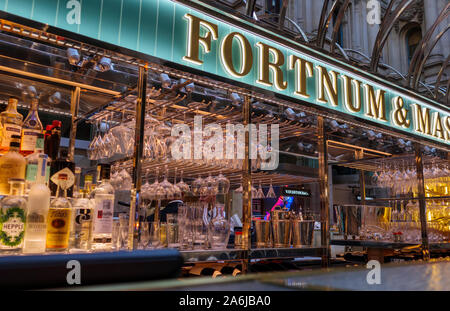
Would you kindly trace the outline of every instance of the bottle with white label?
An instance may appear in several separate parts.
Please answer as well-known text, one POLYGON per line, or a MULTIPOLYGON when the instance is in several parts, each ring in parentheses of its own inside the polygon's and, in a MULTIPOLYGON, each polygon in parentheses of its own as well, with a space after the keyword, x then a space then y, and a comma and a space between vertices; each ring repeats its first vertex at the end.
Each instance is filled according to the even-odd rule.
POLYGON ((31 107, 29 112, 27 116, 23 122, 22 127, 21 147, 20 151, 22 155, 26 156, 34 152, 38 135, 43 133, 43 127, 38 115, 38 105, 39 99, 33 98, 31 103, 31 107))
POLYGON ((24 241, 26 218, 26 201, 23 196, 24 184, 24 179, 9 179, 10 187, 10 194, 2 199, 0 203, 0 253, 13 253, 21 251, 24 241))
POLYGON ((20 136, 21 134, 23 116, 17 112, 18 99, 14 97, 10 97, 8 101, 8 105, 5 111, 0 114, 1 131, 0 136, 0 153, 4 153, 8 151, 12 135, 16 135, 20 136))
POLYGON ((25 234, 25 239, 23 251, 25 253, 41 253, 45 252, 46 245, 47 223, 47 219, 50 202, 50 190, 45 184, 47 161, 47 157, 43 157, 42 161, 38 162, 38 166, 36 180, 29 192, 27 208, 28 211, 25 234))
POLYGON ((70 252, 85 252, 90 250, 91 244, 91 240, 93 219, 93 215, 94 211, 93 202, 87 198, 77 198, 73 200, 73 216, 70 237, 70 252))
MULTIPOLYGON (((32 186, 36 181, 37 174, 39 162, 44 161, 48 164, 48 155, 43 153, 44 149, 44 134, 39 134, 36 141, 35 152, 29 155, 25 158, 27 163, 25 181, 26 181, 25 188, 25 192, 28 193, 32 186)), ((45 165, 44 169, 47 169, 47 165, 45 165)))
POLYGON ((112 247, 112 232, 113 224, 114 202, 114 187, 109 183, 111 166, 108 164, 99 164, 100 172, 99 176, 100 183, 91 193, 91 199, 94 205, 93 229, 92 240, 92 250, 110 250, 112 247))
POLYGON ((46 252, 60 252, 68 250, 69 246, 69 239, 71 227, 72 213, 72 206, 67 196, 67 188, 73 185, 73 179, 69 178, 68 174, 60 171, 57 175, 57 197, 51 201, 48 215, 47 224, 46 247, 46 252))

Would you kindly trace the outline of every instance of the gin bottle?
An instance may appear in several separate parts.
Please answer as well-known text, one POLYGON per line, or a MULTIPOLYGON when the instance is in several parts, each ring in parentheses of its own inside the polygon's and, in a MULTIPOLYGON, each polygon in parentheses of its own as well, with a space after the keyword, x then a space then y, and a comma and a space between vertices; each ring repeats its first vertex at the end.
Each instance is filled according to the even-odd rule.
POLYGON ((36 144, 37 136, 43 132, 43 127, 38 115, 38 99, 32 99, 31 107, 29 112, 22 125, 22 136, 20 152, 25 156, 30 154, 34 152, 36 144))
POLYGON ((2 130, 0 134, 0 153, 6 152, 9 150, 9 146, 11 139, 12 135, 21 135, 22 123, 23 117, 17 110, 18 99, 14 97, 10 97, 8 101, 8 105, 5 111, 0 114, 0 121, 2 130))
POLYGON ((12 253, 20 251, 23 246, 25 232, 26 214, 26 201, 23 195, 24 183, 24 179, 9 179, 10 187, 10 194, 2 199, 0 203, 0 253, 12 253))
POLYGON ((8 195, 10 190, 9 179, 13 178, 20 179, 24 179, 25 177, 26 161, 23 156, 19 152, 20 142, 20 136, 14 135, 11 138, 9 152, 4 155, 0 157, 0 195, 8 195))
MULTIPOLYGON (((26 179, 26 192, 28 193, 32 186, 36 181, 38 167, 41 161, 45 161, 45 163, 48 163, 48 155, 43 153, 44 149, 44 134, 38 134, 35 148, 35 152, 29 155, 25 158, 27 163, 25 181, 26 179)), ((45 170, 47 169, 47 165, 44 165, 43 168, 45 170)))
POLYGON ((93 215, 94 211, 91 200, 87 198, 78 198, 73 200, 73 215, 71 231, 70 238, 70 249, 75 252, 86 251, 90 250, 91 244, 91 240, 93 219, 93 215))
POLYGON ((58 178, 57 197, 51 201, 48 216, 47 224, 46 247, 46 251, 51 252, 59 252, 68 250, 69 244, 69 239, 72 216, 72 206, 67 197, 67 185, 68 175, 63 173, 59 173, 58 178))
POLYGON ((108 164, 101 164, 99 177, 100 183, 91 193, 91 197, 95 206, 93 222, 92 247, 93 250, 110 250, 112 247, 112 230, 113 224, 114 202, 114 187, 109 183, 111 166, 108 164))

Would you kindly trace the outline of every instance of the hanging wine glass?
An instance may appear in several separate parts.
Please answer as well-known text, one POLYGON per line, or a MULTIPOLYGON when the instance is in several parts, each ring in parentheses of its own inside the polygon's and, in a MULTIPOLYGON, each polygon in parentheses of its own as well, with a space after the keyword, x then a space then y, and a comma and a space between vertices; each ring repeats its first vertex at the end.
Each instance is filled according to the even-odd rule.
POLYGON ((276 198, 276 195, 272 185, 272 178, 270 181, 270 186, 266 196, 266 198, 276 198))
POLYGON ((182 197, 182 191, 179 187, 176 182, 177 170, 179 168, 175 168, 174 177, 174 181, 172 187, 175 199, 181 199, 182 197))
POLYGON ((217 194, 218 192, 217 183, 216 179, 211 176, 211 172, 205 180, 200 191, 202 195, 208 195, 212 196, 217 194))
POLYGON ((194 196, 200 196, 200 190, 203 184, 203 179, 198 174, 198 178, 193 181, 191 186, 192 192, 194 196))
POLYGON ((190 186, 186 183, 183 180, 183 171, 181 171, 180 178, 180 182, 177 183, 178 188, 182 191, 182 193, 186 194, 190 192, 190 186))
POLYGON ((262 199, 266 197, 265 196, 262 188, 261 181, 261 179, 259 182, 259 186, 256 194, 258 199, 262 199))
POLYGON ((166 164, 165 169, 165 174, 163 182, 160 183, 160 185, 164 190, 164 194, 163 199, 165 199, 169 200, 174 198, 174 193, 173 186, 168 180, 168 167, 166 164))
POLYGON ((220 173, 218 177, 216 178, 218 190, 218 194, 227 194, 229 191, 230 186, 230 182, 222 173, 222 171, 220 171, 220 173))

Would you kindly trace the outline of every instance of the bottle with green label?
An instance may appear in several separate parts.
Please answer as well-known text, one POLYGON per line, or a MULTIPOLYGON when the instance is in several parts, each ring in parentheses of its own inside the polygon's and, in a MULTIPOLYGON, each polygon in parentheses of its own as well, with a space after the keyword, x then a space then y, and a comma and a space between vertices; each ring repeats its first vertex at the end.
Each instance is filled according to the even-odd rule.
POLYGON ((39 164, 42 162, 46 164, 42 166, 46 171, 47 176, 47 170, 49 170, 49 166, 47 165, 48 161, 48 156, 44 152, 44 134, 38 134, 35 148, 35 152, 29 155, 25 158, 27 163, 26 170, 26 175, 25 179, 26 181, 25 190, 27 194, 31 188, 36 182, 36 178, 39 164))
POLYGON ((20 252, 22 249, 24 240, 26 219, 26 201, 23 196, 24 184, 24 179, 9 179, 10 187, 10 194, 2 199, 0 203, 0 253, 13 253, 20 252))

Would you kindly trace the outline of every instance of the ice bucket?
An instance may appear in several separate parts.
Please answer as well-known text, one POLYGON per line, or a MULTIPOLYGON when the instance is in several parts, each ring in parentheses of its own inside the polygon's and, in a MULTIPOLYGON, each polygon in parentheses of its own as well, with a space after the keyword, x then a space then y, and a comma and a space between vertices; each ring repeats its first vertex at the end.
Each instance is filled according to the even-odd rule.
POLYGON ((311 220, 292 220, 292 243, 294 247, 311 246, 313 242, 314 232, 314 227, 315 221, 311 220))
POLYGON ((255 220, 256 240, 256 247, 259 248, 271 247, 270 230, 270 221, 264 220, 255 220))
POLYGON ((273 244, 275 248, 288 247, 290 246, 291 228, 291 221, 289 220, 272 220, 272 228, 273 244))

